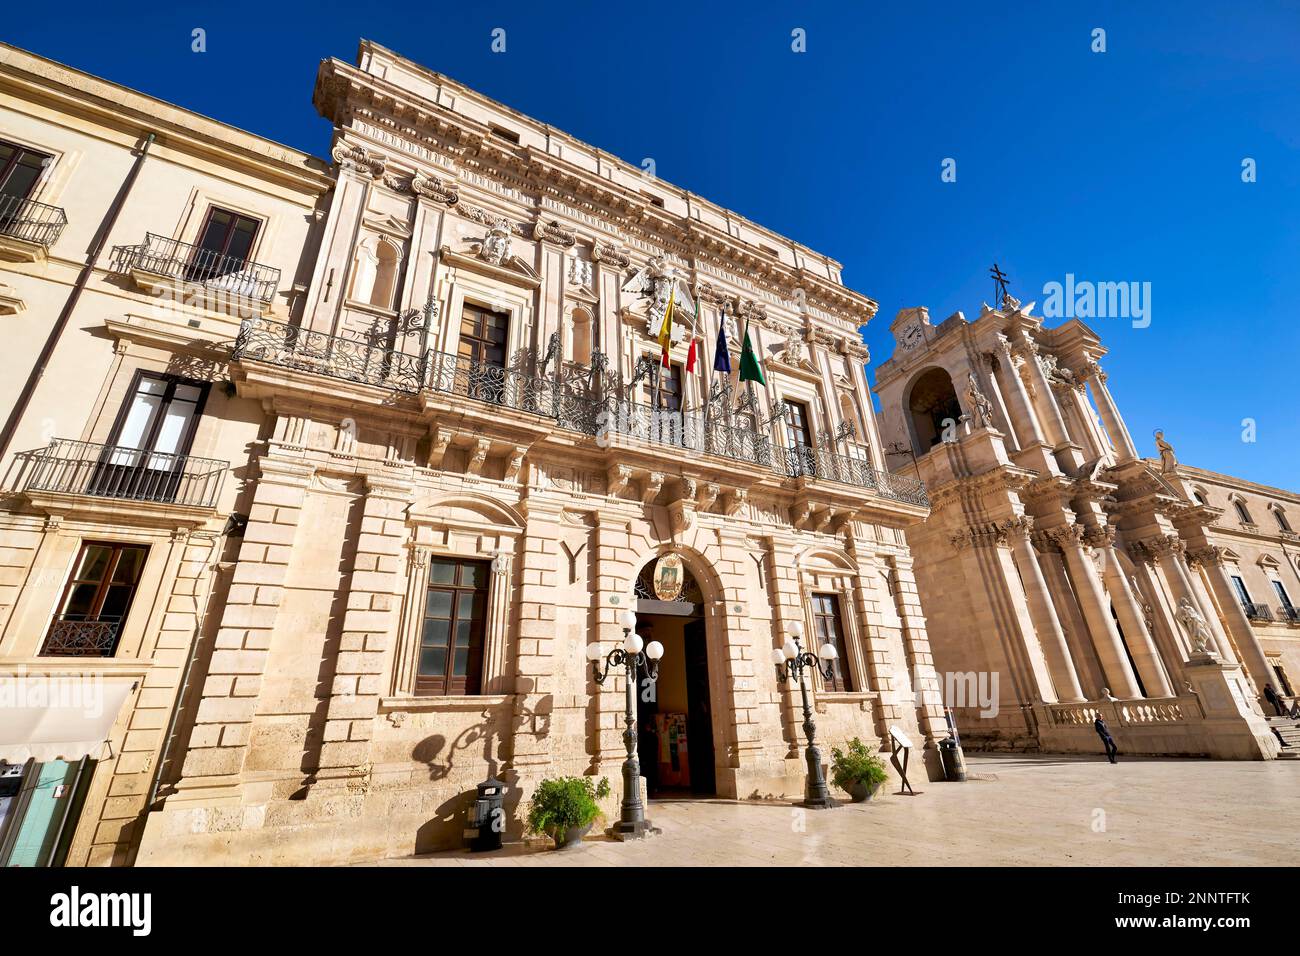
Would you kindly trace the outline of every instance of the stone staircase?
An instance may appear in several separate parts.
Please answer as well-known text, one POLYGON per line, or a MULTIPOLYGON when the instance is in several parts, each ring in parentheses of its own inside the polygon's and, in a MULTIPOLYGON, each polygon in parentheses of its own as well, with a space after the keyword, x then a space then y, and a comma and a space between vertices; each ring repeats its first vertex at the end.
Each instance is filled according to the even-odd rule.
POLYGON ((1268 717, 1269 726, 1280 740, 1283 746, 1279 754, 1279 759, 1295 759, 1300 760, 1300 719, 1288 717, 1275 717, 1268 717))

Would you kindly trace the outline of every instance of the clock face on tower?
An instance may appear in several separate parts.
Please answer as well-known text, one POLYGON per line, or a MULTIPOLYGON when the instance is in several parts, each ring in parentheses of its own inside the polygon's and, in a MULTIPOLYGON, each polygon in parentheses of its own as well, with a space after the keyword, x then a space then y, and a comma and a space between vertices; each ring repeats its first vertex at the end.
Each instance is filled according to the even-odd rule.
POLYGON ((902 330, 899 339, 901 345, 903 349, 910 351, 923 341, 922 330, 920 324, 914 322, 902 330))

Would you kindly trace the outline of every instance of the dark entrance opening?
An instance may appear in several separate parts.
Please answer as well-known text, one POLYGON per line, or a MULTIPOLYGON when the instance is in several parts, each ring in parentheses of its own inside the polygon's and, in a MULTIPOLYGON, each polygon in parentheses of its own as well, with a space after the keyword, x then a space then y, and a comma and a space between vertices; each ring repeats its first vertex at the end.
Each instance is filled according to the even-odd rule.
POLYGON ((655 598, 649 578, 655 565, 652 561, 638 581, 637 632, 647 644, 652 640, 661 641, 665 650, 652 694, 644 681, 638 695, 639 759, 650 799, 680 796, 711 796, 716 794, 715 753, 713 735, 713 713, 706 631, 700 592, 689 572, 685 572, 685 584, 679 600, 665 601, 655 598))

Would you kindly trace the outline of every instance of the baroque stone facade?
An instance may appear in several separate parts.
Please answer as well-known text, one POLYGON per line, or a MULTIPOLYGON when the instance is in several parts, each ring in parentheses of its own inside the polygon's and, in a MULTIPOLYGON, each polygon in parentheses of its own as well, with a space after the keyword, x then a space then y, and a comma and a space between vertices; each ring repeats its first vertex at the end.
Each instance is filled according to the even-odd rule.
POLYGON ((907 530, 940 673, 969 746, 1095 752, 1094 718, 1101 713, 1128 752, 1268 759, 1278 753, 1280 740, 1264 717, 1264 686, 1289 692, 1274 664, 1293 647, 1289 625, 1251 621, 1234 578, 1245 553, 1288 592, 1254 580, 1255 594, 1289 608, 1295 573, 1294 536, 1280 537, 1297 496, 1180 466, 1164 438, 1160 461, 1141 459, 1097 363, 1107 353, 1096 333, 1075 319, 1051 329, 1009 295, 997 310, 986 305, 973 322, 958 313, 934 327, 925 308, 902 309, 891 327, 899 346, 878 369, 876 389, 882 400, 882 430, 893 470, 925 480, 934 509, 925 523, 907 530), (1262 536, 1256 526, 1224 526, 1226 500, 1248 494, 1259 517, 1269 510, 1270 558, 1256 557, 1262 536), (995 706, 962 694, 971 674, 993 677, 995 706))
MULTIPOLYGON (((183 114, 224 151, 217 163, 169 126, 142 161, 139 183, 110 225, 110 242, 183 224, 165 255, 125 252, 94 270, 50 367, 25 410, 5 459, 0 667, 23 676, 58 669, 134 680, 97 761, 68 860, 95 863, 312 863, 370 859, 459 843, 467 794, 490 774, 507 780, 511 835, 532 786, 554 774, 617 775, 622 758, 622 682, 594 683, 585 652, 622 642, 617 613, 628 606, 666 648, 662 694, 679 695, 707 764, 695 776, 721 797, 787 797, 802 793, 804 764, 797 688, 779 682, 770 657, 794 619, 842 648, 835 678, 812 687, 819 735, 827 747, 855 736, 883 749, 894 726, 910 734, 932 768, 943 723, 905 530, 928 513, 920 483, 889 474, 867 392, 860 330, 877 306, 842 284, 839 264, 366 41, 355 64, 323 61, 313 101, 335 128, 330 165, 183 114), (727 328, 734 369, 746 327, 767 378, 759 387, 709 372, 718 324, 727 328), (693 588, 667 602, 637 584, 667 554, 680 556, 693 588), (668 296, 699 303, 698 317, 679 309, 670 369, 660 371, 656 333, 668 296), (120 589, 92 565, 90 546, 127 571, 120 589), (36 441, 48 417, 75 443, 36 441), (690 338, 702 351, 695 370, 684 367, 690 338)), ((67 184, 70 222, 89 235, 109 198, 83 168, 57 160, 48 182, 67 184)), ((4 103, 36 150, 74 155, 72 122, 30 120, 36 106, 14 91, 4 103)), ((6 49, 5 70, 47 74, 77 97, 96 94, 89 79, 6 49)), ((43 322, 63 304, 47 275, 28 267, 12 283, 28 302, 48 301, 43 322)), ((163 124, 182 112, 139 96, 131 104, 163 124)), ((128 172, 135 138, 123 133, 113 168, 128 172)), ((96 95, 99 109, 129 94, 96 95)), ((45 760, 71 752, 55 741, 45 760)))

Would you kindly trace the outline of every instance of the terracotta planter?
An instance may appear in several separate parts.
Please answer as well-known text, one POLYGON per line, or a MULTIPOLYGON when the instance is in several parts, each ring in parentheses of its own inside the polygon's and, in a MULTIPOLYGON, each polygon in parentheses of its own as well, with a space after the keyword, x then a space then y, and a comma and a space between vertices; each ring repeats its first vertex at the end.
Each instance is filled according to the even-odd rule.
POLYGON ((592 822, 586 825, 571 827, 563 831, 557 831, 552 833, 555 849, 560 850, 579 844, 592 827, 592 822))
POLYGON ((847 790, 853 803, 868 801, 873 798, 882 785, 882 783, 870 783, 866 781, 855 781, 847 790))

